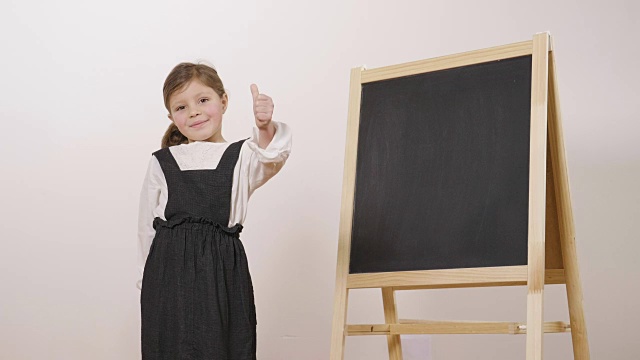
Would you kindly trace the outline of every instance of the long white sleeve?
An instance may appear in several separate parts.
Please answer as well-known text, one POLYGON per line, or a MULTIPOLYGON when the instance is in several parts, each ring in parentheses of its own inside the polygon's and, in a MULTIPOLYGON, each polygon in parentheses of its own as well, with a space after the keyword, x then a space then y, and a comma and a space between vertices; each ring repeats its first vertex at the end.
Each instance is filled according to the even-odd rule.
POLYGON ((254 128, 252 139, 246 142, 248 147, 253 151, 251 158, 249 181, 249 189, 251 193, 261 186, 278 173, 283 166, 290 154, 292 143, 291 129, 284 123, 273 122, 276 128, 274 137, 265 150, 258 147, 258 129, 254 128))
MULTIPOLYGON (((144 267, 152 241, 155 235, 155 230, 153 227, 153 220, 158 215, 157 212, 161 199, 165 199, 164 203, 166 204, 166 183, 164 175, 156 158, 153 156, 149 163, 146 175, 143 184, 140 195, 138 226, 138 261, 139 277, 136 285, 141 290, 144 267), (163 187, 165 190, 163 194, 163 187)), ((162 210, 162 217, 165 211, 162 210)))
POLYGON ((243 224, 246 217, 248 201, 253 192, 264 184, 281 170, 289 156, 291 151, 292 141, 292 136, 290 127, 284 123, 273 122, 276 127, 276 131, 274 137, 270 143, 265 149, 261 149, 258 145, 258 129, 254 127, 253 136, 244 143, 241 149, 240 155, 234 171, 234 183, 232 191, 232 202, 229 226, 237 224, 243 224))

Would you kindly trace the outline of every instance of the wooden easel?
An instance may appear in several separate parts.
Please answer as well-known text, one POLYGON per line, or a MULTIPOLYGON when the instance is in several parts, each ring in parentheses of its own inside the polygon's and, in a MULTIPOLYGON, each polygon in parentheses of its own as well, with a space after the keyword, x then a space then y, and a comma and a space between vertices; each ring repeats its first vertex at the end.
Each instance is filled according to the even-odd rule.
POLYGON ((334 310, 330 360, 343 360, 345 337, 353 335, 386 335, 390 360, 402 360, 400 334, 526 334, 526 360, 542 359, 543 333, 571 332, 575 359, 586 360, 590 358, 582 302, 582 292, 576 251, 573 219, 556 81, 556 72, 550 33, 539 33, 530 41, 433 59, 369 70, 357 68, 351 70, 349 110, 340 225, 334 310), (529 202, 528 265, 480 268, 349 274, 357 149, 362 84, 370 82, 521 56, 532 55, 532 69, 529 202), (403 290, 500 286, 527 285, 527 324, 512 322, 461 322, 405 320, 399 322, 396 309, 395 291, 403 290), (349 289, 381 288, 386 324, 348 325, 346 319, 349 289), (543 322, 543 296, 545 284, 566 284, 570 323, 558 322, 543 322))

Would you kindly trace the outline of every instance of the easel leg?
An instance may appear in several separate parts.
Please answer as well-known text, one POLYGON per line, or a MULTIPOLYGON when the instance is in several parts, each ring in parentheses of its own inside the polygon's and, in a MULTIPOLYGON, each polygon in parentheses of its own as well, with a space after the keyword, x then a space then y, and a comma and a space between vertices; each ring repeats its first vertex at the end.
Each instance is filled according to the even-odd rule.
POLYGON ((548 68, 549 34, 545 33, 535 34, 533 41, 532 62, 531 122, 530 141, 529 220, 528 239, 528 270, 527 323, 526 360, 542 360, 544 326, 543 317, 543 309, 545 274, 545 241, 546 197, 547 118, 548 104, 548 68))
POLYGON ((336 295, 334 301, 334 310, 330 356, 330 360, 343 360, 344 356, 345 339, 346 335, 345 332, 348 298, 348 288, 344 287, 336 289, 336 295))
POLYGON ((342 360, 344 356, 345 332, 348 296, 347 279, 349 268, 354 198, 356 161, 360 106, 362 87, 361 74, 364 67, 351 69, 350 84, 349 109, 343 183, 340 218, 338 253, 336 272, 336 281, 330 360, 342 360))
POLYGON ((527 299, 527 319, 526 360, 541 360, 542 356, 544 327, 543 316, 543 290, 533 291, 530 287, 527 299))
POLYGON ((555 60, 551 51, 549 58, 549 139, 552 156, 551 160, 553 168, 556 198, 558 209, 558 221, 560 233, 560 242, 565 272, 565 277, 574 355, 575 360, 589 360, 590 356, 583 306, 583 298, 577 258, 573 217, 569 189, 568 175, 563 137, 556 77, 555 60))
MULTIPOLYGON (((587 337, 586 325, 584 317, 584 313, 582 299, 582 291, 580 283, 580 279, 577 268, 577 261, 575 261, 575 243, 572 250, 574 254, 569 254, 563 255, 565 259, 565 276, 570 319, 571 332, 573 344, 574 360, 589 360, 590 356, 587 337), (567 257, 573 257, 573 261, 567 261, 567 257)), ((565 254, 565 249, 572 246, 563 246, 563 254, 565 254)), ((573 244, 573 239, 570 240, 573 244)))
MULTIPOLYGON (((383 303, 385 319, 385 324, 397 324, 398 322, 397 310, 396 305, 394 288, 382 288, 383 303)), ((389 356, 389 360, 402 360, 402 352, 400 335, 388 335, 387 337, 389 356)))

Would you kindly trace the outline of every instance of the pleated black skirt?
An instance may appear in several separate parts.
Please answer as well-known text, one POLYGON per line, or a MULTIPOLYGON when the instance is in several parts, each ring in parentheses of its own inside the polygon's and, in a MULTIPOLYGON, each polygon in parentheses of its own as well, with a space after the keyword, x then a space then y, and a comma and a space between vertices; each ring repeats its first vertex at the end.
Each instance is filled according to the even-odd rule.
POLYGON ((242 226, 227 228, 204 218, 187 217, 167 222, 158 218, 153 222, 156 232, 145 267, 141 296, 142 332, 142 360, 256 360, 256 316, 252 284, 245 252, 239 237, 242 226))

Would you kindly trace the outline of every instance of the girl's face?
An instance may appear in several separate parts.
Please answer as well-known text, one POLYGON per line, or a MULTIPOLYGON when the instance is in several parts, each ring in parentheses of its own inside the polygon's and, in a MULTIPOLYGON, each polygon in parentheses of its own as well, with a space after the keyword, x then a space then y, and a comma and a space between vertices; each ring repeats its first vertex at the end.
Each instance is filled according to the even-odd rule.
POLYGON ((228 102, 228 98, 226 94, 221 98, 215 91, 198 80, 194 79, 182 90, 171 95, 169 99, 170 114, 168 116, 178 128, 181 133, 189 139, 189 142, 199 141, 224 142, 221 132, 222 116, 226 110, 228 102))

